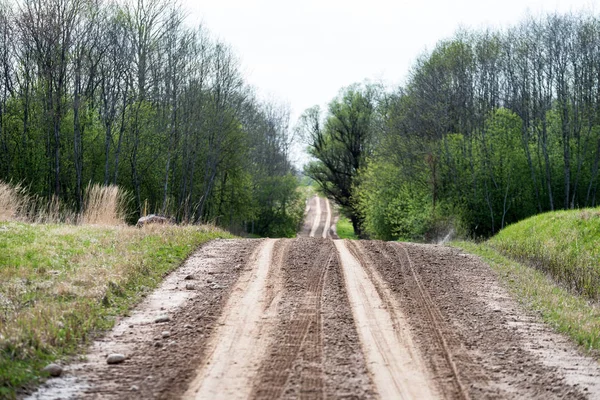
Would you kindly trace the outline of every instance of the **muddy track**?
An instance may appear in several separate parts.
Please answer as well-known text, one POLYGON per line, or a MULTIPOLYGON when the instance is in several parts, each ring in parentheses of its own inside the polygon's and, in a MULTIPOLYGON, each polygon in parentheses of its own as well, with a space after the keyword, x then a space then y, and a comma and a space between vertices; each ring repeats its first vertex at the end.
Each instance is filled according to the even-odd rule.
POLYGON ((360 242, 366 259, 372 259, 374 265, 396 295, 406 315, 414 338, 443 397, 450 398, 496 399, 501 398, 536 398, 540 399, 565 398, 596 398, 600 395, 598 366, 595 360, 580 356, 574 346, 539 322, 536 317, 523 311, 498 283, 492 271, 475 257, 463 254, 454 249, 438 246, 374 242, 360 242))
POLYGON ((264 312, 268 307, 267 278, 272 267, 275 239, 266 240, 256 251, 244 272, 240 277, 228 301, 224 306, 216 333, 208 345, 207 356, 197 374, 183 398, 215 398, 222 396, 229 398, 247 398, 249 385, 262 359, 270 337, 271 322, 265 318, 264 312))
MULTIPOLYGON (((469 399, 470 397, 463 383, 456 364, 456 359, 462 355, 465 362, 472 366, 471 360, 460 351, 460 344, 456 339, 452 330, 447 327, 441 314, 439 309, 430 297, 429 292, 425 289, 409 255, 404 245, 400 244, 393 244, 395 258, 400 261, 402 267, 403 273, 412 278, 412 295, 416 302, 421 305, 421 314, 430 326, 430 335, 432 338, 432 344, 437 345, 437 353, 443 357, 444 365, 440 369, 446 368, 448 379, 439 385, 442 389, 447 397, 453 397, 463 399, 469 399)), ((481 381, 487 377, 476 374, 476 380, 472 375, 476 368, 463 368, 463 370, 471 373, 467 376, 471 380, 481 381)))
POLYGON ((428 292, 423 286, 420 277, 403 245, 380 242, 364 242, 353 246, 364 264, 370 266, 371 270, 378 269, 390 280, 389 271, 399 276, 392 281, 392 285, 399 281, 402 286, 402 297, 400 301, 406 314, 410 317, 416 315, 420 318, 417 322, 414 317, 407 325, 416 326, 413 331, 418 341, 426 342, 427 346, 421 348, 441 395, 445 398, 469 399, 470 395, 463 384, 463 380, 480 382, 485 381, 485 377, 478 374, 476 369, 470 363, 464 352, 460 351, 460 344, 455 340, 453 331, 446 326, 438 308, 432 301, 428 292), (464 362, 460 374, 456 364, 456 357, 462 357, 464 362))
POLYGON ((277 339, 272 345, 270 355, 264 362, 253 388, 253 398, 266 399, 292 398, 313 399, 332 398, 350 395, 364 397, 372 396, 372 391, 366 367, 360 352, 360 344, 353 324, 350 308, 343 302, 335 307, 324 306, 324 302, 341 299, 345 300, 340 267, 331 241, 319 239, 298 239, 290 242, 283 265, 282 274, 284 283, 278 311, 280 322, 274 334, 277 339))
POLYGON ((308 204, 305 224, 297 239, 221 240, 204 245, 180 268, 167 277, 159 289, 148 297, 110 332, 90 347, 85 360, 68 365, 64 378, 52 380, 29 398, 188 399, 315 399, 334 398, 355 399, 388 398, 397 399, 589 399, 600 398, 600 368, 595 360, 581 355, 570 342, 543 324, 536 315, 524 311, 508 294, 489 267, 475 257, 443 246, 367 241, 331 240, 332 208, 326 200, 313 197, 308 204), (128 359, 121 365, 106 365, 106 354, 123 352, 128 359), (171 321, 154 323, 158 315, 168 315, 171 321))

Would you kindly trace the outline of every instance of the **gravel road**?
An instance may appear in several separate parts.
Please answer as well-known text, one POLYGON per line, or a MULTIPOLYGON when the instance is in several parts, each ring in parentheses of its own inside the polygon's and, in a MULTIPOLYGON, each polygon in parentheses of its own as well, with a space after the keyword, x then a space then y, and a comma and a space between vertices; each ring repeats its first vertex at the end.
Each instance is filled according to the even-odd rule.
POLYGON ((296 239, 216 240, 200 248, 184 265, 166 278, 162 285, 106 335, 91 346, 83 359, 68 366, 63 377, 51 380, 28 398, 36 399, 69 398, 116 399, 314 399, 333 398, 356 399, 600 399, 600 369, 596 360, 584 356, 566 339, 545 326, 536 315, 527 312, 503 289, 493 271, 476 257, 445 246, 387 242, 336 240, 333 210, 328 201, 314 196, 307 206, 307 218, 302 230, 296 239), (108 365, 105 358, 114 352, 127 356, 122 364, 108 365))

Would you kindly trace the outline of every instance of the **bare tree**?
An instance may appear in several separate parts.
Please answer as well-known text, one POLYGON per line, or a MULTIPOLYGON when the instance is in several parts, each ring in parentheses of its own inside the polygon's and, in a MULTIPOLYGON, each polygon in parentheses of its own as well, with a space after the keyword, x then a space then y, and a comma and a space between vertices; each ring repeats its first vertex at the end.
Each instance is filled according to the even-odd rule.
POLYGON ((6 111, 8 98, 14 96, 13 67, 14 63, 13 48, 13 42, 11 39, 14 34, 10 8, 4 3, 0 1, 0 151, 4 154, 0 158, 0 169, 1 173, 8 177, 11 173, 12 160, 9 158, 14 154, 9 148, 9 134, 5 126, 6 111))
MULTIPOLYGON (((239 72, 238 61, 227 46, 221 43, 217 43, 214 48, 213 63, 213 74, 211 78, 211 96, 209 100, 209 123, 206 134, 206 156, 204 168, 203 190, 199 202, 197 217, 200 219, 204 217, 208 200, 213 190, 219 166, 226 154, 226 145, 228 141, 230 131, 235 128, 236 119, 235 112, 243 103, 243 96, 241 92, 243 82, 239 72)), ((230 146, 234 144, 229 142, 230 146)))
POLYGON ((158 57, 156 53, 159 47, 159 43, 166 31, 164 17, 168 7, 168 2, 164 0, 133 0, 125 4, 124 12, 126 25, 126 31, 132 44, 135 82, 135 102, 133 114, 130 161, 132 173, 132 179, 137 208, 140 213, 142 209, 141 180, 139 166, 139 153, 141 129, 140 112, 147 99, 148 88, 150 83, 156 84, 159 82, 149 82, 148 77, 153 66, 152 61, 158 57))

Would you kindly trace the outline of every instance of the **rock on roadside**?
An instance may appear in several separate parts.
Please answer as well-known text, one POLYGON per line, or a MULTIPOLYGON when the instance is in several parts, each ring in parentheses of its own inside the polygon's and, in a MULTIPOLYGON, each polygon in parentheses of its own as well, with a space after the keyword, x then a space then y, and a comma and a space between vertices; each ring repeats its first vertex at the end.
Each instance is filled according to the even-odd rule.
POLYGON ((43 371, 48 373, 51 377, 58 377, 62 374, 63 370, 63 369, 60 365, 53 363, 51 363, 44 368, 43 371))
POLYGON ((152 214, 139 218, 136 227, 140 228, 146 225, 153 224, 173 224, 176 222, 171 218, 168 217, 152 214))
POLYGON ((156 317, 154 321, 156 323, 160 323, 169 322, 171 320, 169 316, 167 315, 162 315, 157 317, 156 317))
POLYGON ((119 364, 125 361, 125 355, 116 353, 114 354, 110 354, 107 358, 107 364, 119 364))

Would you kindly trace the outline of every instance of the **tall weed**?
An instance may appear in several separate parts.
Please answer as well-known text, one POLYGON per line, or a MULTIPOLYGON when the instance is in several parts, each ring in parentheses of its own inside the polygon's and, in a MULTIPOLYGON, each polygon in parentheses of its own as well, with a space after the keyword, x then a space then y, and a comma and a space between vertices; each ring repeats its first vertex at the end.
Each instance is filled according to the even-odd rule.
POLYGON ((124 225, 127 214, 128 194, 115 185, 104 186, 98 184, 88 185, 86 192, 83 210, 79 214, 74 211, 74 205, 65 203, 55 196, 47 198, 41 196, 28 194, 26 189, 20 184, 13 184, 0 181, 0 222, 17 221, 46 224, 54 223, 106 225, 124 225))
POLYGON ((13 185, 0 181, 0 221, 11 221, 17 219, 22 210, 26 204, 26 196, 21 185, 13 185))
POLYGON ((84 224, 103 225, 124 225, 125 223, 128 198, 126 192, 122 191, 118 186, 114 185, 105 186, 97 184, 90 185, 87 187, 83 211, 80 217, 80 222, 84 224))

